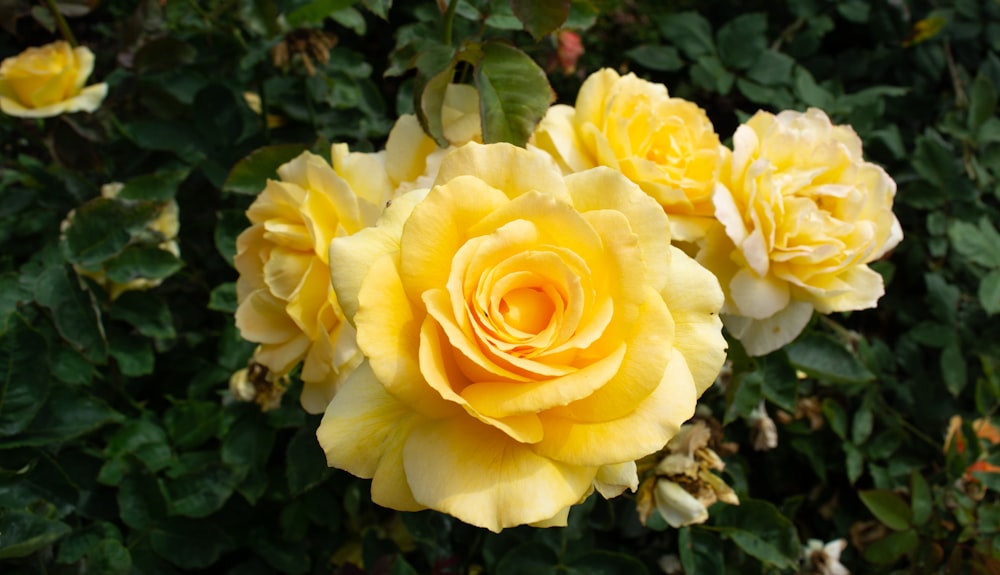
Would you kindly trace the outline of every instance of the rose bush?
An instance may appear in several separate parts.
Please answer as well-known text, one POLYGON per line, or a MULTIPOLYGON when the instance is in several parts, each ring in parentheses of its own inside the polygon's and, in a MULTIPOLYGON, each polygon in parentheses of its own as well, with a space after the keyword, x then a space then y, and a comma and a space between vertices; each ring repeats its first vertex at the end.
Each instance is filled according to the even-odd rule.
POLYGON ((0 65, 0 111, 12 116, 31 118, 40 118, 81 111, 92 112, 99 108, 107 92, 107 85, 102 83, 84 87, 94 67, 94 54, 85 46, 73 48, 64 40, 38 47, 29 48, 20 54, 6 59, 0 65))
POLYGON ((902 240, 902 230, 891 208, 897 186, 881 167, 863 160, 861 141, 850 126, 834 126, 824 112, 814 108, 804 112, 786 111, 776 115, 760 111, 736 130, 731 161, 725 165, 713 197, 718 224, 709 233, 696 259, 717 275, 728 298, 722 312, 725 325, 751 355, 763 355, 792 341, 808 323, 814 309, 822 313, 873 308, 884 292, 882 276, 867 265, 882 256, 902 240))
POLYGON ((671 231, 675 239, 689 241, 699 238, 713 215, 712 198, 713 187, 726 152, 704 110, 688 100, 670 97, 665 86, 641 79, 632 74, 621 76, 612 69, 603 69, 589 76, 581 87, 574 107, 560 105, 552 106, 536 130, 531 143, 551 154, 567 174, 602 165, 619 170, 656 200, 671 217, 671 231))
POLYGON ((355 233, 375 222, 391 191, 380 156, 348 152, 346 145, 332 146, 333 167, 317 155, 306 152, 277 169, 281 180, 271 180, 246 212, 252 225, 239 235, 234 262, 238 272, 236 324, 245 339, 260 344, 254 359, 278 376, 287 374, 298 362, 304 360, 301 376, 304 384, 301 400, 304 408, 311 413, 321 413, 342 379, 360 361, 352 326, 345 321, 329 280, 328 245, 334 237, 355 233))
POLYGON ((446 155, 433 188, 414 190, 393 201, 375 227, 333 239, 330 251, 333 286, 365 358, 330 403, 317 434, 330 465, 372 480, 373 501, 400 510, 435 509, 492 530, 528 523, 565 524, 567 510, 595 488, 608 497, 637 486, 635 460, 661 449, 693 413, 697 397, 711 385, 726 355, 717 312, 723 297, 712 274, 671 245, 667 215, 642 190, 614 170, 599 168, 564 177, 548 156, 505 144, 469 144, 446 155))

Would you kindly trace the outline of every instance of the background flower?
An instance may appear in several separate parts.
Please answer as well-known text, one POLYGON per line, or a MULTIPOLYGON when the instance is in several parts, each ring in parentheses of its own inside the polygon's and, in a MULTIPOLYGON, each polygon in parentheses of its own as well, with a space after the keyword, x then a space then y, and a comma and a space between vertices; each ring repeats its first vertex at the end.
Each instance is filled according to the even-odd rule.
POLYGON ((347 317, 354 321, 365 360, 329 405, 317 435, 331 465, 372 480, 373 501, 403 511, 430 507, 495 531, 524 523, 565 524, 566 511, 595 488, 610 495, 637 484, 635 460, 662 448, 694 410, 696 398, 712 383, 723 361, 725 345, 716 312, 723 298, 712 275, 670 244, 667 217, 647 195, 617 172, 602 168, 564 177, 547 156, 504 144, 469 144, 446 156, 433 189, 412 191, 394 201, 376 227, 332 241, 332 277, 347 317))
POLYGON ((632 74, 622 76, 607 67, 591 75, 581 87, 574 107, 558 105, 551 108, 537 128, 532 143, 552 155, 566 173, 570 173, 601 165, 619 170, 656 200, 671 217, 671 232, 675 239, 687 241, 697 239, 713 215, 711 196, 722 160, 726 152, 704 110, 688 100, 670 97, 665 86, 641 79, 632 74))
MULTIPOLYGON (((178 205, 175 200, 171 199, 161 205, 153 218, 145 224, 145 230, 155 233, 153 237, 163 239, 156 247, 180 258, 180 250, 177 238, 180 229, 178 205)), ((138 277, 127 281, 115 281, 109 278, 103 266, 98 269, 86 269, 78 264, 73 267, 78 274, 89 278, 105 289, 112 301, 127 291, 152 289, 162 284, 163 278, 138 277)), ((113 182, 101 186, 101 198, 116 199, 124 188, 124 183, 113 182)), ((73 225, 75 210, 70 212, 62 224, 63 231, 73 225)))
POLYGON ((102 83, 84 87, 94 67, 94 54, 86 47, 71 48, 64 40, 38 47, 29 48, 20 54, 6 59, 0 65, 0 111, 13 116, 39 118, 80 111, 93 112, 100 106, 107 92, 107 85, 102 83))
POLYGON ((311 413, 322 412, 340 381, 360 360, 354 338, 354 328, 346 323, 329 281, 328 246, 333 237, 354 233, 373 223, 387 199, 386 178, 378 158, 349 153, 344 145, 335 146, 331 154, 344 177, 319 156, 306 152, 277 169, 281 180, 271 180, 247 211, 251 226, 238 236, 235 264, 240 275, 237 285, 238 307, 235 321, 244 338, 261 344, 254 358, 277 377, 285 375, 300 361, 304 360, 301 377, 305 385, 301 397, 304 408, 311 413))
POLYGON ((697 259, 717 275, 728 297, 722 315, 727 328, 753 356, 769 353, 793 340, 807 324, 814 309, 822 313, 872 308, 884 292, 882 276, 866 265, 882 256, 902 239, 901 229, 892 209, 896 185, 881 167, 863 160, 861 141, 850 127, 833 125, 824 112, 812 108, 806 112, 785 111, 776 116, 761 110, 736 130, 731 162, 726 165, 714 194, 716 216, 720 224, 709 232, 697 259))

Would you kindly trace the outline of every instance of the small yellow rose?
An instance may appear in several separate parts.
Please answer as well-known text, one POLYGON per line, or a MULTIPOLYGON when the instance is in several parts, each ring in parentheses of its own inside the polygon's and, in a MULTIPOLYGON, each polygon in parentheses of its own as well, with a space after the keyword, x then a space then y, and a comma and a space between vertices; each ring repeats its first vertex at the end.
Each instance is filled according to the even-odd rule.
POLYGON ((300 402, 309 413, 322 413, 341 380, 361 361, 354 339, 354 328, 346 323, 329 281, 328 246, 333 237, 354 233, 374 223, 387 199, 387 177, 379 157, 348 152, 346 145, 338 144, 332 150, 334 168, 319 156, 306 152, 277 169, 281 180, 271 180, 246 212, 252 225, 238 237, 235 264, 238 272, 236 324, 244 338, 260 344, 254 360, 278 376, 286 375, 298 362, 304 360, 301 376, 304 386, 300 402))
POLYGON ((29 48, 20 54, 6 59, 0 65, 0 110, 11 116, 39 118, 80 111, 93 112, 99 107, 107 93, 107 85, 103 83, 85 87, 84 86, 93 69, 94 54, 86 47, 71 48, 65 41, 58 41, 47 45, 29 48))
POLYGON ((391 130, 386 146, 386 168, 398 194, 412 189, 429 187, 433 183, 442 160, 448 152, 469 142, 483 143, 478 92, 474 87, 462 84, 450 84, 446 89, 441 114, 444 137, 449 143, 448 148, 440 148, 423 130, 416 115, 401 115, 391 130))
POLYGON ((332 241, 330 251, 333 285, 365 358, 330 402, 317 435, 331 465, 372 480, 373 501, 399 510, 435 509, 494 531, 521 524, 565 525, 567 510, 595 489, 610 497, 638 484, 635 460, 661 449, 693 413, 696 399, 713 381, 725 357, 718 312, 723 296, 714 276, 670 244, 668 219, 656 202, 618 172, 602 167, 564 177, 547 155, 504 144, 469 144, 445 156, 432 189, 417 189, 394 199, 376 226, 332 241))
POLYGON ((612 69, 603 69, 589 76, 581 87, 574 107, 559 105, 551 107, 533 135, 532 144, 546 151, 556 159, 566 174, 602 165, 619 170, 656 200, 671 217, 671 231, 675 240, 692 241, 702 236, 713 215, 712 192, 726 151, 705 112, 695 104, 683 99, 670 97, 665 86, 640 79, 633 74, 621 76, 612 69))
POLYGON ((719 224, 709 232, 697 259, 717 275, 727 296, 722 318, 728 330, 741 341, 750 355, 764 355, 792 341, 807 324, 814 310, 824 313, 872 308, 884 292, 882 276, 866 265, 882 256, 902 239, 901 229, 891 207, 897 186, 881 167, 863 160, 861 140, 849 126, 835 126, 821 110, 811 109, 806 112, 758 113, 736 130, 731 162, 725 166, 714 194, 715 212, 719 224))

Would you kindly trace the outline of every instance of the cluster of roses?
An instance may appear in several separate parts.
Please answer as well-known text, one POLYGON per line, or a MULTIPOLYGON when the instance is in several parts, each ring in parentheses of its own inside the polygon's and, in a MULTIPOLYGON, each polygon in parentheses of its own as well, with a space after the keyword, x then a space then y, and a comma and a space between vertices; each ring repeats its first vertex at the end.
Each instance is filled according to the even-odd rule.
MULTIPOLYGON (((722 324, 750 355, 764 355, 794 340, 814 314, 874 307, 884 290, 881 276, 867 266, 897 244, 903 235, 891 209, 896 185, 881 168, 863 160, 861 142, 851 128, 833 125, 823 111, 758 113, 735 131, 732 150, 724 147, 704 111, 689 101, 670 97, 665 87, 605 68, 585 80, 574 106, 552 106, 525 148, 482 142, 477 92, 468 85, 449 85, 441 113, 447 148, 439 148, 409 114, 397 120, 384 151, 365 155, 334 144, 330 162, 307 151, 281 167, 247 211, 252 225, 237 238, 237 324, 244 338, 260 344, 253 359, 255 372, 279 382, 301 364, 302 407, 325 415, 317 435, 331 465, 372 480, 373 501, 399 510, 435 509, 493 530, 523 524, 564 525, 569 508, 596 490, 608 498, 639 486, 636 461, 666 448, 673 454, 660 463, 655 505, 672 525, 705 520, 704 506, 717 498, 736 503, 736 495, 709 472, 722 464, 709 448, 685 440, 698 397, 713 383, 726 357, 722 324), (660 495, 664 488, 698 481, 707 481, 699 489, 660 495)), ((94 65, 91 51, 57 42, 6 60, 0 66, 0 110, 14 116, 43 117, 98 108, 107 86, 83 87, 94 65)), ((151 225, 165 239, 160 248, 176 253, 176 205, 171 204, 151 225)), ((110 295, 156 283, 111 284, 110 295)), ((101 270, 77 270, 105 284, 101 270)), ((121 185, 105 188, 105 197, 114 199, 121 185)))
POLYGON ((435 509, 494 531, 521 524, 564 525, 569 508, 596 490, 608 498, 638 486, 636 461, 665 447, 694 412, 697 398, 712 384, 726 357, 722 325, 751 355, 764 355, 794 340, 816 311, 825 313, 873 307, 884 291, 882 277, 867 266, 900 242, 902 233, 891 208, 896 185, 881 168, 863 160, 860 140, 850 127, 833 125, 822 111, 758 113, 735 131, 732 151, 722 145, 704 111, 686 100, 670 97, 665 87, 605 68, 585 80, 574 106, 552 106, 526 147, 482 143, 477 94, 471 86, 450 85, 441 114, 448 148, 439 148, 411 115, 399 118, 383 151, 365 154, 334 144, 330 162, 307 152, 281 167, 247 212, 252 225, 237 239, 238 326, 246 339, 260 343, 254 361, 281 377, 301 363, 302 404, 309 412, 325 414, 317 435, 331 465, 372 480, 373 501, 398 510, 435 509))

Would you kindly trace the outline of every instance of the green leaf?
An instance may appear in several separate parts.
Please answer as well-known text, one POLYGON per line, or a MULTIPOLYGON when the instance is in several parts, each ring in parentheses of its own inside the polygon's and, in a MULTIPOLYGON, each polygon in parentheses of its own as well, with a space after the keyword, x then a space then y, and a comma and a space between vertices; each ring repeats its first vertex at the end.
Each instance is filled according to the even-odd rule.
POLYGON ((763 377, 763 395, 774 404, 789 412, 794 412, 797 404, 799 382, 794 369, 789 362, 786 354, 782 350, 763 357, 757 360, 763 377))
POLYGON ((21 432, 28 426, 42 405, 49 392, 50 378, 41 364, 47 352, 47 346, 44 338, 32 328, 19 316, 15 316, 6 332, 0 335, 0 436, 11 436, 21 432))
POLYGON ((123 480, 118 488, 117 499, 122 521, 131 528, 138 530, 144 530, 154 525, 166 516, 166 502, 162 486, 154 476, 148 475, 131 475, 123 480))
POLYGON ((71 531, 69 526, 61 522, 52 520, 26 511, 14 510, 7 510, 0 515, 0 559, 9 559, 27 556, 50 545, 71 531))
POLYGON ((123 321, 131 325, 144 336, 159 339, 171 339, 177 336, 173 326, 173 319, 170 310, 162 299, 148 292, 136 291, 131 291, 123 294, 115 301, 110 313, 111 318, 123 321))
POLYGON ((855 413, 852 422, 852 428, 851 439, 854 444, 860 445, 866 442, 871 435, 874 424, 874 415, 873 410, 874 396, 869 393, 865 398, 860 407, 855 413))
POLYGON ((388 20, 388 13, 393 3, 393 0, 362 0, 362 4, 371 12, 384 20, 388 20))
POLYGON ((63 247, 68 260, 88 270, 98 270, 101 263, 121 252, 132 238, 130 231, 144 227, 155 216, 160 206, 153 202, 138 202, 104 198, 97 198, 76 209, 68 227, 65 229, 63 247))
POLYGON ((978 226, 964 221, 955 221, 947 231, 953 248, 964 257, 975 263, 991 268, 1000 268, 1000 235, 994 227, 990 220, 984 217, 980 221, 978 226))
POLYGON ((357 0, 314 0, 298 8, 286 16, 287 21, 290 26, 294 28, 309 25, 317 25, 322 24, 325 18, 329 16, 334 12, 347 8, 357 3, 357 0))
POLYGON ((822 410, 827 421, 836 435, 842 439, 846 439, 847 427, 847 417, 841 405, 835 400, 831 398, 825 398, 822 403, 822 410))
POLYGON ((929 519, 933 509, 933 502, 929 485, 922 475, 916 469, 911 472, 910 490, 912 521, 914 525, 919 526, 924 524, 929 519))
POLYGON ((511 0, 510 4, 515 15, 529 33, 538 41, 542 38, 562 26, 569 15, 571 0, 511 0))
POLYGON ((326 463, 326 458, 316 438, 315 428, 309 427, 298 431, 288 444, 286 455, 286 463, 285 470, 290 492, 295 495, 304 492, 321 483, 328 475, 329 469, 326 463))
POLYGON ((549 547, 541 543, 533 542, 523 544, 512 549, 501 558, 496 567, 496 575, 537 575, 555 573, 559 561, 554 551, 549 547))
POLYGON ((959 187, 957 183, 961 177, 958 163, 953 152, 939 136, 931 131, 918 138, 915 151, 912 155, 911 165, 916 172, 938 189, 947 192, 959 187))
POLYGON ((852 485, 860 478, 864 470, 864 454, 855 445, 848 443, 844 443, 843 447, 846 453, 845 464, 848 479, 852 485))
POLYGON ((109 338, 109 353, 115 360, 122 374, 131 377, 137 377, 153 373, 154 365, 154 353, 149 340, 135 337, 121 330, 114 330, 109 338))
POLYGON ((713 512, 717 520, 717 527, 723 535, 731 540, 748 554, 768 564, 782 569, 795 567, 798 563, 801 546, 796 530, 791 520, 786 517, 772 504, 763 500, 746 499, 741 501, 739 506, 722 506, 717 513, 713 512))
POLYGON ((944 348, 941 354, 940 365, 941 372, 945 385, 949 391, 954 397, 958 396, 967 384, 967 366, 962 353, 961 348, 957 342, 953 342, 944 348))
POLYGON ((758 61, 767 48, 767 14, 762 12, 753 12, 738 16, 722 26, 717 33, 717 46, 720 59, 728 68, 740 70, 748 69, 758 61))
POLYGON ((177 403, 167 410, 164 416, 164 425, 177 450, 188 450, 198 447, 219 433, 222 421, 220 407, 215 402, 192 400, 185 400, 177 403))
POLYGON ((196 569, 205 568, 215 563, 222 554, 233 546, 233 541, 223 529, 208 521, 182 518, 172 518, 155 527, 150 533, 151 546, 158 554, 175 565, 184 569, 196 569))
POLYGON ((626 51, 625 55, 639 65, 651 70, 662 71, 676 71, 681 69, 685 63, 680 59, 677 48, 671 46, 643 44, 626 51))
POLYGON ((691 59, 714 53, 715 47, 712 35, 711 25, 707 19, 696 12, 689 11, 673 14, 669 14, 658 19, 658 24, 663 37, 675 45, 691 59))
POLYGON ((154 246, 133 245, 126 248, 119 254, 106 262, 105 270, 108 279, 119 284, 124 284, 138 279, 159 280, 165 279, 183 267, 183 262, 171 252, 154 246))
POLYGON ((895 562, 902 556, 910 552, 916 548, 919 542, 919 537, 914 529, 906 529, 908 530, 891 533, 884 538, 872 543, 864 552, 864 558, 873 563, 888 565, 895 562))
POLYGON ((723 548, 721 539, 717 534, 695 527, 682 527, 678 533, 679 557, 685 572, 702 575, 724 575, 725 569, 723 548))
POLYGON ((124 417, 100 400, 83 390, 77 388, 55 387, 28 427, 19 435, 0 438, 0 449, 27 446, 38 446, 63 443, 96 429, 106 424, 121 421, 124 417))
POLYGON ((836 5, 837 11, 846 19, 852 22, 860 23, 864 23, 868 21, 870 11, 870 7, 866 0, 848 0, 839 2, 836 5))
POLYGON ((747 77, 766 86, 776 86, 789 84, 795 61, 787 55, 772 50, 768 50, 763 52, 747 71, 747 77))
POLYGON ((724 95, 729 93, 735 80, 735 76, 724 68, 720 60, 714 55, 706 55, 698 57, 690 73, 693 82, 706 90, 719 93, 724 95))
POLYGON ((241 210, 222 210, 217 213, 218 219, 214 233, 214 239, 216 248, 221 256, 232 266, 236 250, 236 240, 239 235, 251 225, 246 216, 245 212, 241 210))
POLYGON ((190 173, 188 169, 163 171, 140 176, 130 179, 119 193, 117 197, 122 199, 164 202, 175 197, 177 189, 190 173))
POLYGON ((260 148, 238 162, 231 170, 222 189, 229 192, 254 196, 260 193, 264 188, 268 179, 278 179, 277 168, 298 156, 303 152, 309 149, 309 144, 282 144, 260 148))
POLYGON ((897 531, 907 529, 913 518, 909 505, 898 495, 891 491, 879 489, 863 490, 858 492, 860 498, 865 505, 877 519, 887 526, 897 531))
POLYGON ((205 158, 203 144, 197 136, 196 130, 191 130, 189 126, 179 122, 154 119, 156 120, 141 120, 122 126, 122 130, 126 136, 144 150, 155 150, 172 152, 187 163, 192 164, 197 164, 205 158))
POLYGON ((861 383, 873 380, 874 376, 859 360, 842 345, 829 337, 817 334, 809 334, 796 340, 785 348, 790 361, 793 366, 811 376, 821 379, 843 383, 861 383))
POLYGON ((119 541, 114 539, 108 539, 100 542, 91 552, 87 563, 88 572, 92 570, 96 573, 111 575, 123 575, 131 572, 132 562, 130 551, 119 541))
POLYGON ((553 94, 544 71, 526 54, 513 46, 496 42, 485 42, 482 47, 483 55, 475 70, 476 85, 479 91, 484 143, 508 142, 521 147, 525 144, 553 100, 553 94))
POLYGON ((763 375, 759 372, 751 372, 741 377, 735 378, 728 393, 729 400, 724 419, 724 426, 740 417, 745 417, 758 406, 763 394, 763 375))
POLYGON ((939 273, 926 273, 924 278, 928 293, 927 301, 930 313, 950 326, 957 320, 957 311, 961 294, 960 290, 955 286, 949 284, 939 273))
POLYGON ((75 279, 71 279, 69 269, 62 266, 47 269, 40 276, 35 285, 35 299, 42 306, 50 310, 53 322, 62 337, 80 351, 93 363, 104 363, 107 354, 105 338, 100 320, 100 312, 96 305, 75 279))
POLYGON ((997 105, 997 92, 989 77, 981 73, 975 78, 971 89, 968 116, 968 127, 973 134, 977 135, 980 127, 988 120, 995 116, 997 105))
POLYGON ((814 79, 811 73, 804 67, 799 66, 795 68, 795 89, 798 96, 805 104, 823 109, 829 109, 833 107, 834 101, 833 95, 827 90, 819 85, 814 79))
POLYGON ((184 469, 182 474, 167 481, 165 486, 168 496, 170 514, 196 518, 206 517, 218 511, 226 502, 236 488, 241 478, 234 468, 217 461, 211 461, 215 454, 207 461, 200 461, 188 468, 184 469))
POLYGON ((981 305, 988 315, 992 315, 1000 312, 1000 270, 994 270, 989 273, 982 279, 978 288, 978 297, 981 305))
POLYGON ((107 539, 120 540, 121 534, 115 525, 105 522, 98 522, 71 533, 61 540, 56 558, 56 562, 60 564, 69 564, 77 562, 87 555, 101 542, 107 539))
POLYGON ((237 310, 238 302, 235 282, 228 282, 217 286, 211 291, 208 305, 208 309, 228 314, 233 314, 237 310))

